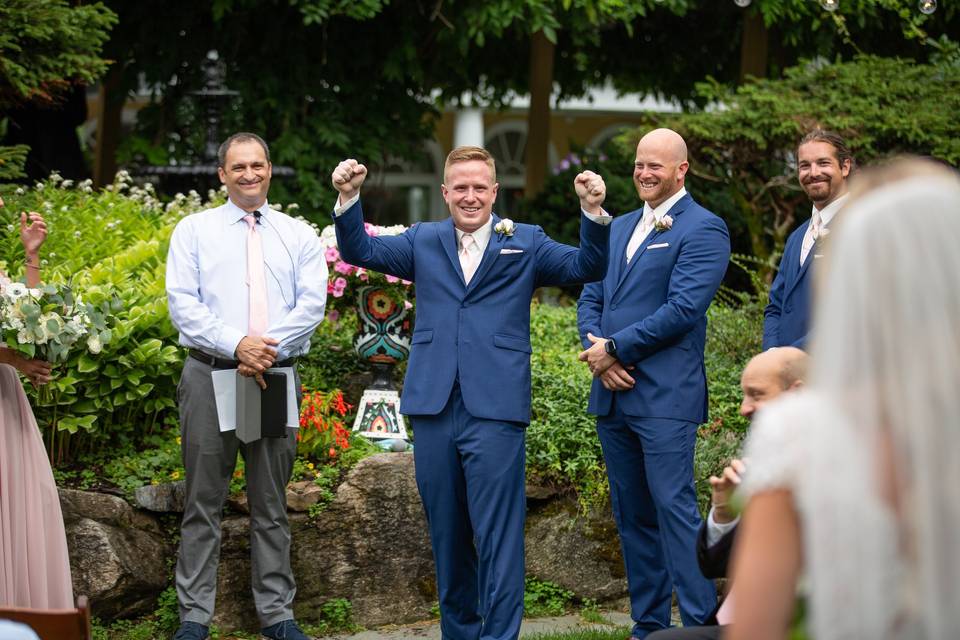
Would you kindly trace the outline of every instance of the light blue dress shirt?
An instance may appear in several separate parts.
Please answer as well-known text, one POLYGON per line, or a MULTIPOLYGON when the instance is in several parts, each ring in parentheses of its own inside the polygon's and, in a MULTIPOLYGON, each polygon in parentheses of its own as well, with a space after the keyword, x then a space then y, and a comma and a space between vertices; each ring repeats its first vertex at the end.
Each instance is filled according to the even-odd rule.
MULTIPOLYGON (((166 280, 169 313, 174 326, 180 331, 179 344, 221 357, 234 359, 237 345, 247 334, 249 311, 246 247, 248 227, 243 218, 247 213, 228 200, 225 205, 189 215, 178 223, 171 237, 167 261, 166 280)), ((315 230, 309 225, 270 208, 264 203, 257 229, 262 235, 268 305, 268 328, 264 335, 279 340, 277 360, 305 354, 309 348, 309 338, 324 316, 327 289, 328 271, 323 248, 315 230)))

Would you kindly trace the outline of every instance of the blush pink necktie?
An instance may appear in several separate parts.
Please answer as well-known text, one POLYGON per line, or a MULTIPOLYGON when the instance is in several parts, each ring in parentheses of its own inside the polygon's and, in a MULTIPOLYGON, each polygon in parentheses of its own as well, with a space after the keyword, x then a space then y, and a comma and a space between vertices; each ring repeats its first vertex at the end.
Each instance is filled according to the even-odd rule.
POLYGON ((243 219, 248 224, 247 247, 247 281, 249 288, 249 313, 248 336, 260 336, 266 331, 268 323, 267 296, 263 254, 261 237, 256 228, 257 219, 252 215, 246 215, 243 219))
POLYGON ((461 238, 461 243, 460 260, 465 282, 468 285, 478 266, 476 243, 472 234, 464 234, 461 238))

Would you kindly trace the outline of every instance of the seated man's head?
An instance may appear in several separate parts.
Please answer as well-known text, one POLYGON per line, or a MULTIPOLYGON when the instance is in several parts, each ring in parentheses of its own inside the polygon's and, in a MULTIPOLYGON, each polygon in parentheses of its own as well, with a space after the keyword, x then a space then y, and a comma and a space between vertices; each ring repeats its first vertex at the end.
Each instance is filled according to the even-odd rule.
POLYGON ((754 414, 768 402, 786 391, 798 388, 803 385, 806 378, 808 355, 803 351, 793 347, 781 347, 766 351, 755 356, 749 361, 741 376, 741 387, 744 395, 740 409, 741 415, 752 420, 754 414))

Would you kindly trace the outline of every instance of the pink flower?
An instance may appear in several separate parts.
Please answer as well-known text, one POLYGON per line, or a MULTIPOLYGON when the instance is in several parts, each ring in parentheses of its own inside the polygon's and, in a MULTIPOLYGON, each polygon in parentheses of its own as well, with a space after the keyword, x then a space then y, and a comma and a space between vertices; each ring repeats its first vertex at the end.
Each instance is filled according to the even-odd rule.
POLYGON ((335 263, 334 270, 337 272, 345 275, 349 275, 355 271, 355 267, 341 260, 335 263))
POLYGON ((336 309, 328 311, 328 320, 332 323, 337 323, 340 318, 340 314, 336 309))
POLYGON ((334 297, 342 297, 347 284, 346 278, 339 277, 334 280, 332 293, 334 297))
POLYGON ((372 236, 378 236, 378 231, 376 226, 368 222, 364 222, 364 227, 367 235, 372 236))
POLYGON ((413 306, 408 300, 404 300, 404 308, 408 310, 414 307, 413 306))
POLYGON ((400 282, 400 278, 387 274, 385 274, 385 278, 388 283, 393 284, 400 282))
POLYGON ((401 282, 405 287, 409 287, 412 283, 412 281, 406 280, 401 280, 401 282))
POLYGON ((327 262, 333 262, 337 261, 340 257, 339 250, 335 247, 328 247, 325 251, 325 258, 327 262))
POLYGON ((367 271, 363 268, 357 268, 356 275, 361 281, 368 282, 369 278, 367 271))

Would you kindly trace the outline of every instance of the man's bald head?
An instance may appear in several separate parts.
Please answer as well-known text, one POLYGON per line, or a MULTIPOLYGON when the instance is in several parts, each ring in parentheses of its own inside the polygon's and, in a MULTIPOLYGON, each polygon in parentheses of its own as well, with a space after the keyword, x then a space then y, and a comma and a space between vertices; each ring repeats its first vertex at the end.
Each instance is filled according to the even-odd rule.
POLYGON ((661 150, 672 160, 678 164, 688 160, 687 153, 687 147, 683 138, 676 132, 667 128, 659 128, 651 131, 644 135, 639 142, 638 147, 642 147, 661 150))
POLYGON ((804 351, 793 347, 781 347, 763 352, 753 357, 744 369, 741 379, 741 385, 743 392, 743 399, 740 410, 741 415, 751 420, 756 411, 783 392, 798 388, 803 385, 807 375, 808 357, 804 351))
POLYGON ((633 178, 640 198, 654 208, 658 206, 680 190, 684 186, 685 175, 689 166, 687 159, 687 147, 682 137, 673 130, 662 128, 650 131, 638 142, 633 178))

